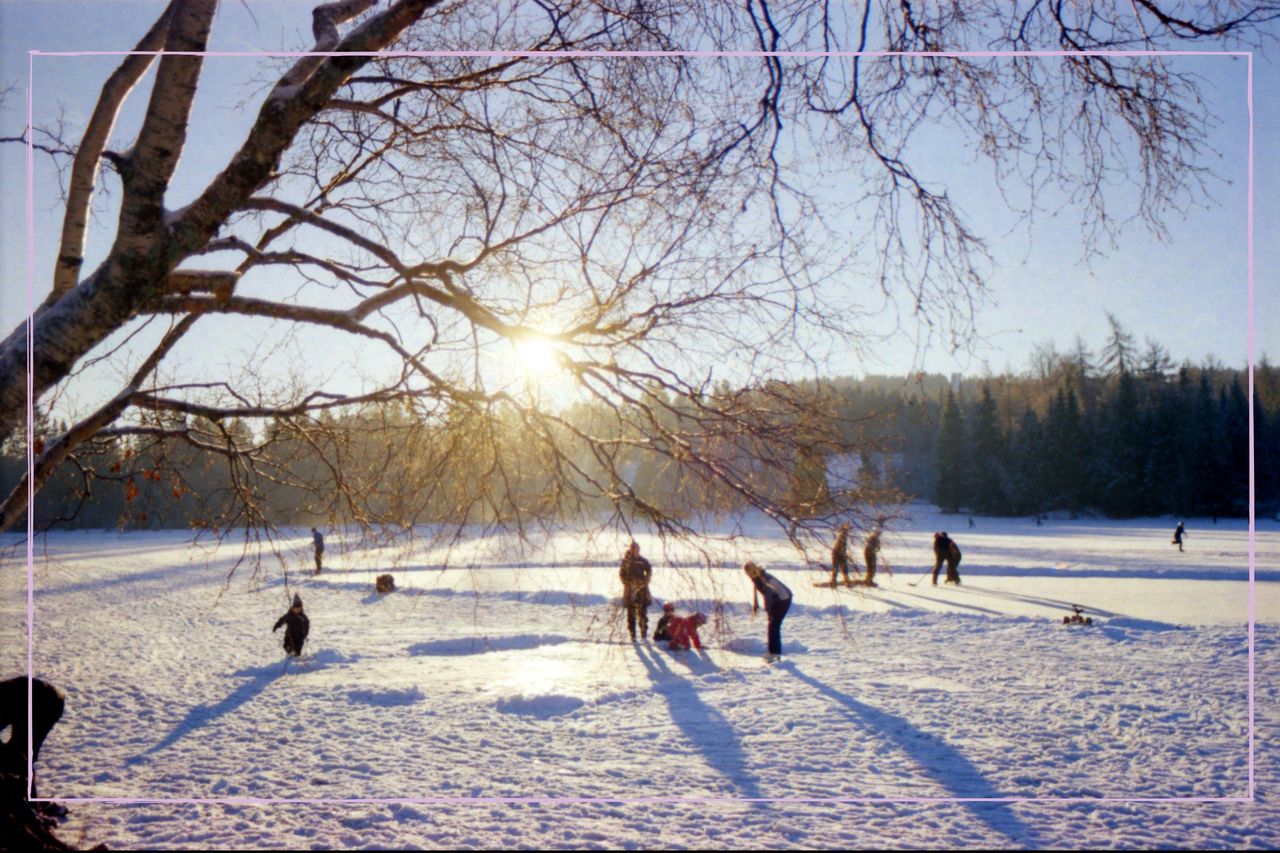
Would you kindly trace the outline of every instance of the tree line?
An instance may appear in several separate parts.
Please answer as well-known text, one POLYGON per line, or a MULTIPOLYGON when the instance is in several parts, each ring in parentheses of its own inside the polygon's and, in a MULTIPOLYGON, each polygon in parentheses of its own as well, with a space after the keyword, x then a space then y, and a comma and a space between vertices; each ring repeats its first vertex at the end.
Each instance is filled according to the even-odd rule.
MULTIPOLYGON (((873 429, 896 437, 890 454, 862 459, 862 466, 906 493, 935 502, 942 510, 998 515, 1033 515, 1055 511, 1094 512, 1110 517, 1161 515, 1244 516, 1249 506, 1249 412, 1247 372, 1210 361, 1173 367, 1163 349, 1153 344, 1144 360, 1126 346, 1127 335, 1115 326, 1112 339, 1096 358, 1081 346, 1066 354, 1048 352, 1037 367, 1023 374, 951 379, 938 375, 876 378, 839 384, 850 411, 881 413, 873 429)), ((1275 512, 1280 503, 1280 370, 1264 357, 1255 367, 1253 411, 1256 504, 1261 512, 1275 512)))
MULTIPOLYGON (((429 422, 404 405, 381 403, 322 414, 311 420, 278 419, 255 431, 244 421, 157 414, 156 440, 135 434, 100 439, 49 482, 36 498, 37 527, 228 529, 235 526, 306 524, 410 525, 432 523, 525 523, 608 512, 614 491, 625 488, 656 516, 682 518, 748 509, 750 495, 764 495, 800 518, 819 518, 837 506, 864 505, 870 518, 878 504, 915 498, 933 501, 943 510, 998 515, 1094 512, 1113 517, 1149 515, 1244 515, 1248 507, 1249 419, 1246 372, 1211 361, 1175 367, 1158 344, 1138 355, 1116 324, 1111 340, 1097 356, 1081 345, 1066 354, 1042 347, 1026 372, 975 378, 925 374, 832 379, 797 387, 778 383, 748 392, 721 383, 695 404, 670 398, 656 387, 647 406, 673 422, 733 406, 751 409, 756 420, 785 411, 744 438, 718 434, 685 449, 659 448, 627 427, 629 420, 597 402, 571 405, 558 419, 562 434, 539 441, 516 410, 479 415, 459 409, 429 422), (763 438, 807 412, 815 424, 814 452, 763 438), (713 486, 682 462, 684 457, 734 472, 713 486), (593 459, 602 438, 618 449, 609 460, 593 459)), ((1264 357, 1254 370, 1256 504, 1265 512, 1280 507, 1280 370, 1264 357)), ((26 462, 8 447, 0 458, 0 474, 7 489, 18 481, 26 462)), ((65 425, 41 421, 35 442, 59 433, 65 425)))

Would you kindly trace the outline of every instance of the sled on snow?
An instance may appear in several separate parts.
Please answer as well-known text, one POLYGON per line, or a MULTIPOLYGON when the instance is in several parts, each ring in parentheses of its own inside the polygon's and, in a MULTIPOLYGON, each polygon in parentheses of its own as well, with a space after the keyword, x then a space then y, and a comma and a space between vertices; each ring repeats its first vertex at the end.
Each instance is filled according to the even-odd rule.
POLYGON ((1062 621, 1064 625, 1093 625, 1092 617, 1084 616, 1084 608, 1079 605, 1073 604, 1071 606, 1073 613, 1070 615, 1064 616, 1062 621))

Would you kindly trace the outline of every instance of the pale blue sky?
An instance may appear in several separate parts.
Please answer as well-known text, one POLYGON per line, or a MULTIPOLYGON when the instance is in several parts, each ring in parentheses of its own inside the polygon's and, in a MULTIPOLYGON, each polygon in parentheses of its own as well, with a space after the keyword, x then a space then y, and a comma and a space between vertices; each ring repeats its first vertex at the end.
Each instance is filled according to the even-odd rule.
MULTIPOLYGON (((879 362, 864 363, 838 357, 831 363, 831 373, 902 373, 911 368, 972 373, 1026 369, 1032 347, 1047 340, 1068 349, 1078 334, 1094 350, 1101 346, 1110 310, 1141 344, 1147 337, 1160 342, 1178 359, 1198 360, 1210 353, 1233 367, 1246 361, 1246 180, 1247 128, 1245 62, 1224 57, 1171 59, 1206 77, 1205 90, 1220 121, 1211 140, 1221 157, 1213 166, 1223 181, 1214 187, 1214 203, 1169 218, 1169 239, 1161 243, 1139 224, 1126 229, 1119 247, 1083 265, 1076 212, 1038 218, 1028 234, 990 187, 990 166, 969 164, 971 153, 949 147, 946 137, 921 141, 934 147, 923 161, 925 178, 943 182, 992 249, 991 301, 982 308, 977 324, 984 341, 952 357, 938 341, 923 354, 905 333, 879 350, 879 362)), ((44 0, 40 2, 0 2, 0 81, 20 85, 6 100, 1 129, 6 136, 18 132, 26 114, 27 52, 130 49, 163 4, 159 2, 44 0)), ((1280 171, 1274 151, 1280 136, 1280 72, 1272 54, 1254 58, 1256 278, 1256 354, 1280 358, 1280 315, 1276 310, 1280 171)), ((219 51, 299 49, 308 45, 311 0, 244 3, 223 2, 210 49, 219 51)), ((7 228, 0 230, 0 322, 5 333, 20 321, 26 305, 25 150, 11 144, 0 151, 0 196, 7 228)), ((253 90, 242 88, 233 93, 207 94, 169 206, 176 207, 211 174, 206 164, 222 162, 241 140, 248 111, 231 107, 238 97, 250 97, 253 90)), ((36 57, 36 122, 56 119, 63 108, 70 126, 80 126, 102 81, 118 60, 110 57, 36 57)), ((60 214, 51 191, 52 171, 41 166, 37 172, 36 299, 46 290, 60 214)), ((204 85, 242 78, 255 59, 216 58, 209 61, 204 85)))

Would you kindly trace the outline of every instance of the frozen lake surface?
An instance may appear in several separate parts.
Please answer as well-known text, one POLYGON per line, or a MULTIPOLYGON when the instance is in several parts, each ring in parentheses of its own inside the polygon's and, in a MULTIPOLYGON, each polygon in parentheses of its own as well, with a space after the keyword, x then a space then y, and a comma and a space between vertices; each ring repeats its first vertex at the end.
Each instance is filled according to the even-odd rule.
MULTIPOLYGON (((831 590, 766 523, 718 530, 688 545, 637 537, 654 566, 652 623, 663 601, 712 613, 701 654, 626 640, 617 599, 620 536, 567 534, 522 545, 478 536, 445 549, 424 543, 364 549, 332 531, 323 574, 310 576, 310 532, 293 531, 281 554, 226 577, 241 548, 206 549, 183 533, 57 533, 37 543, 34 567, 34 671, 67 691, 67 711, 41 753, 42 792, 69 804, 62 838, 119 847, 912 847, 1280 847, 1276 736, 1280 726, 1280 533, 1275 522, 1259 522, 1255 558, 1255 796, 1250 800, 1249 535, 1241 520, 1189 519, 1185 554, 1168 543, 1175 520, 1033 522, 941 515, 917 507, 885 534, 878 590, 831 590), (752 614, 744 560, 761 562, 794 589, 781 664, 764 662, 764 616, 752 614), (295 592, 303 598, 312 626, 305 662, 286 662, 272 625, 295 592), (930 533, 945 527, 964 550, 961 587, 929 585, 930 533), (1096 624, 1069 628, 1060 622, 1072 602, 1085 606, 1096 624), (80 802, 92 798, 216 801, 153 804, 80 802), (372 579, 392 573, 400 590, 378 597, 372 579), (339 801, 258 804, 259 799, 339 801)), ((4 673, 26 671, 26 551, 8 548, 0 578, 4 673)))

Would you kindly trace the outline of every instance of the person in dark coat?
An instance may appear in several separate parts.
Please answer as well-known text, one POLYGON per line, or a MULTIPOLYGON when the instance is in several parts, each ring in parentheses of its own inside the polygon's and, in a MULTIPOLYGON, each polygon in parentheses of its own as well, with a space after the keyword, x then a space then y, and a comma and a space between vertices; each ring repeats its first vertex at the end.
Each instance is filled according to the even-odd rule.
POLYGON ((311 531, 313 535, 313 539, 315 566, 315 575, 321 572, 323 554, 325 546, 323 534, 317 528, 313 527, 311 531))
POLYGON ((961 558, 961 552, 955 542, 949 537, 945 531, 935 533, 933 547, 935 558, 935 565, 932 575, 932 584, 936 586, 938 573, 943 562, 947 563, 946 583, 961 584, 958 568, 961 558))
POLYGON ((1183 552, 1183 537, 1186 536, 1184 523, 1180 521, 1175 530, 1171 544, 1177 544, 1180 552, 1183 552))
MULTIPOLYGON (((0 681, 0 730, 10 727, 9 741, 0 744, 0 773, 29 783, 32 797, 39 797, 35 790, 34 775, 28 781, 27 766, 28 731, 31 743, 31 765, 33 769, 44 741, 64 712, 65 696, 56 686, 37 678, 30 678, 30 729, 28 729, 28 677, 21 676, 0 681)), ((59 809, 64 816, 65 809, 59 809)), ((54 804, 37 804, 47 806, 54 804)))
POLYGON ((282 648, 290 655, 300 657, 309 632, 309 619, 303 611, 303 605, 299 595, 295 594, 290 610, 278 619, 273 628, 273 633, 283 625, 287 626, 282 648))
POLYGON ((641 636, 647 635, 648 621, 647 612, 652 600, 649 589, 652 570, 650 562, 640 555, 640 548, 637 542, 632 541, 620 564, 619 576, 623 586, 623 605, 626 611, 628 630, 633 641, 637 638, 637 621, 641 636))
POLYGON ((675 611, 675 605, 669 602, 663 605, 663 614, 658 621, 653 638, 656 641, 669 641, 671 638, 670 627, 675 611))
POLYGON ((880 549, 881 530, 877 527, 868 536, 865 542, 863 551, 866 569, 865 583, 870 586, 875 586, 874 579, 877 562, 877 555, 880 549))
POLYGON ((791 605, 792 599, 791 590, 779 580, 752 562, 747 562, 744 566, 744 571, 753 582, 753 613, 758 612, 758 595, 763 597, 768 620, 766 661, 780 659, 782 647, 780 633, 781 624, 791 605))
POLYGON ((837 580, 837 573, 842 571, 844 583, 848 585, 851 581, 849 571, 849 563, 847 547, 848 534, 850 529, 847 523, 840 527, 837 539, 832 548, 831 577, 831 585, 835 587, 837 580))

